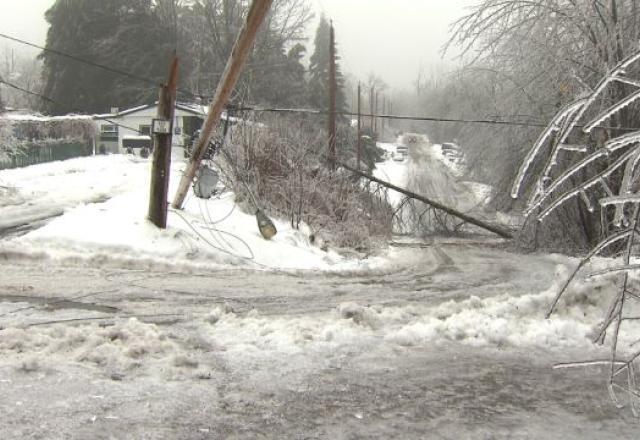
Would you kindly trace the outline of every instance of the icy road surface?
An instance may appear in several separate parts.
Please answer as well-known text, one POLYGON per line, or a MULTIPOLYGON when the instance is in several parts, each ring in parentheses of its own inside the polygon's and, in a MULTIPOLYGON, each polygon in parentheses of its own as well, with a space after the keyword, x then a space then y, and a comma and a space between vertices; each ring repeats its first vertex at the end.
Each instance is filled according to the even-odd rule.
POLYGON ((617 410, 609 400, 604 384, 605 372, 596 368, 552 370, 553 363, 602 356, 587 340, 598 317, 588 290, 564 303, 553 320, 542 317, 559 281, 574 262, 557 256, 515 255, 487 241, 440 240, 427 247, 397 249, 392 263, 376 272, 337 273, 224 270, 195 273, 163 273, 133 266, 130 270, 64 266, 36 258, 6 259, 0 267, 0 438, 4 439, 289 439, 510 439, 637 439, 638 425, 628 409, 617 410))

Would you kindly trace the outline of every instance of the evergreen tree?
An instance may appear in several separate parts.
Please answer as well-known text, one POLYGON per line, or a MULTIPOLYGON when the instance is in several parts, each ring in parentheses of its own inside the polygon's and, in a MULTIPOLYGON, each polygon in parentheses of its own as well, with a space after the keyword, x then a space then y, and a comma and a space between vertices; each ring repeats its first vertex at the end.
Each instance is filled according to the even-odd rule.
MULTIPOLYGON (((50 26, 47 36, 46 48, 72 54, 79 58, 126 71, 160 83, 166 74, 167 67, 174 45, 175 33, 169 23, 163 23, 157 13, 159 3, 149 0, 59 0, 46 12, 45 17, 50 26)), ((40 56, 43 61, 44 94, 52 98, 54 102, 48 104, 45 110, 53 114, 76 112, 103 112, 114 106, 123 107, 153 101, 157 95, 157 87, 64 57, 45 50, 40 56)))
MULTIPOLYGON (((330 24, 324 16, 321 17, 314 41, 315 49, 310 59, 309 76, 309 101, 311 105, 320 110, 328 110, 329 104, 329 81, 330 59, 330 24)), ((347 108, 344 87, 345 80, 340 68, 338 52, 336 47, 336 80, 337 84, 336 101, 336 112, 345 112, 347 108)))

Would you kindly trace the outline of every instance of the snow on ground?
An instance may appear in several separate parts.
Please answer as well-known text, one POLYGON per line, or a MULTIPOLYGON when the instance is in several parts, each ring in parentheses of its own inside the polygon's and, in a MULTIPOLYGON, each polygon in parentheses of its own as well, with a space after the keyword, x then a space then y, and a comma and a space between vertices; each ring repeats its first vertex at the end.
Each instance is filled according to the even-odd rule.
MULTIPOLYGON (((103 294, 100 308, 87 304, 80 316, 90 320, 71 327, 63 322, 78 316, 78 308, 83 306, 65 289, 59 289, 68 300, 53 299, 49 308, 30 307, 28 291, 14 292, 14 302, 0 304, 0 317, 5 328, 0 339, 0 353, 17 356, 18 365, 54 362, 56 358, 68 358, 106 372, 157 369, 153 374, 160 374, 163 364, 173 375, 175 367, 193 369, 203 360, 201 350, 188 351, 185 347, 185 333, 191 342, 223 352, 226 361, 235 365, 260 363, 267 359, 278 364, 291 364, 295 356, 316 356, 343 350, 361 350, 382 344, 388 349, 435 346, 452 343, 475 347, 559 350, 578 347, 588 351, 596 349, 590 340, 614 291, 615 281, 602 279, 590 282, 576 281, 551 319, 544 319, 545 313, 575 262, 560 256, 534 256, 513 262, 513 255, 479 247, 444 245, 447 251, 403 251, 394 263, 404 266, 385 276, 373 273, 347 278, 338 274, 309 280, 311 285, 300 288, 296 279, 260 277, 248 274, 237 279, 237 301, 230 297, 223 303, 206 306, 204 300, 225 285, 233 286, 224 273, 216 284, 199 282, 176 289, 173 275, 166 275, 154 283, 153 278, 136 280, 129 291, 103 294), (166 328, 125 315, 146 317, 177 319, 178 325, 166 328), (256 297, 248 310, 241 304, 256 297), (100 319, 114 322, 104 329, 100 319), (416 300, 416 292, 426 291, 425 295, 416 300), (460 293, 448 297, 447 289, 460 293), (340 292, 333 285, 343 284, 340 292), (52 320, 60 324, 47 325, 52 320)), ((640 323, 630 323, 624 335, 640 331, 640 323)), ((95 285, 94 290, 110 292, 109 286, 95 285)))
MULTIPOLYGON (((299 269, 356 269, 364 264, 354 260, 349 261, 332 251, 325 252, 309 243, 309 232, 305 226, 296 231, 285 221, 273 219, 279 233, 271 240, 265 240, 259 233, 255 216, 243 212, 235 205, 233 194, 227 193, 216 199, 204 200, 190 196, 182 212, 169 212, 168 230, 159 230, 147 221, 150 168, 151 161, 120 155, 111 155, 68 160, 0 172, 0 178, 4 185, 13 189, 10 197, 4 198, 0 205, 0 230, 59 215, 44 226, 25 235, 2 243, 2 250, 69 259, 95 260, 118 265, 204 267, 228 264, 262 268, 299 269)), ((184 162, 173 163, 170 184, 170 200, 177 186, 184 162)))
MULTIPOLYGON (((386 143, 378 143, 377 145, 386 151, 385 156, 386 160, 376 164, 376 167, 373 172, 374 176, 380 179, 401 187, 406 187, 407 181, 407 166, 408 164, 407 159, 400 161, 393 160, 393 156, 396 151, 396 144, 386 143)), ((401 202, 403 196, 395 191, 389 191, 389 200, 391 204, 395 206, 401 202)))

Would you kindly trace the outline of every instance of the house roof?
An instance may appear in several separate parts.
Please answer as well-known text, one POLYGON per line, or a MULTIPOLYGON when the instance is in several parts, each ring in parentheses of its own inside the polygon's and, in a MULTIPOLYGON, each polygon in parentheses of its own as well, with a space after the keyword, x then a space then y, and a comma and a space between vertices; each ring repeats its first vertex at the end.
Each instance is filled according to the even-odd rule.
MULTIPOLYGON (((176 108, 181 110, 192 114, 195 116, 203 117, 206 116, 206 108, 202 106, 196 104, 176 103, 176 108)), ((107 117, 113 117, 115 118, 132 114, 151 108, 156 107, 158 103, 156 102, 152 104, 141 105, 118 112, 114 114, 106 115, 101 115, 107 117)))
POLYGON ((80 115, 74 114, 59 116, 48 116, 37 113, 32 113, 28 110, 8 110, 8 111, 0 113, 0 118, 16 122, 44 122, 59 121, 82 120, 90 120, 94 117, 90 115, 80 115))

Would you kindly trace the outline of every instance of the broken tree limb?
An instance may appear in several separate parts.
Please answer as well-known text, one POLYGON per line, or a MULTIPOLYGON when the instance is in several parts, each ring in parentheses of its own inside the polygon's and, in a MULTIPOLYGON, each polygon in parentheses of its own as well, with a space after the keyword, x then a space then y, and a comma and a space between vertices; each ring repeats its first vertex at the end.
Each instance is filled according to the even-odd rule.
POLYGON ((353 168, 343 163, 339 162, 337 164, 343 168, 357 175, 405 195, 406 196, 418 200, 435 208, 469 223, 508 239, 513 238, 512 234, 507 230, 500 227, 478 219, 449 207, 416 193, 392 184, 353 168))
POLYGON ((209 109, 207 118, 204 123, 194 151, 192 159, 182 177, 172 205, 176 209, 181 209, 190 186, 195 176, 206 150, 212 135, 219 121, 220 117, 239 78, 249 54, 259 28, 271 6, 273 0, 253 0, 245 22, 236 39, 221 79, 219 83, 209 109))

